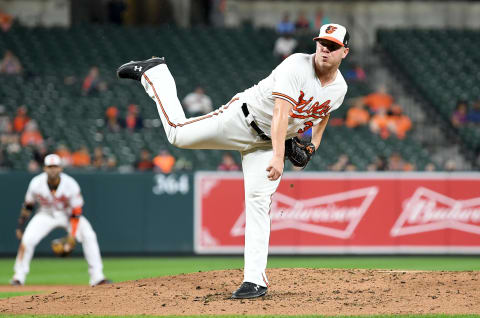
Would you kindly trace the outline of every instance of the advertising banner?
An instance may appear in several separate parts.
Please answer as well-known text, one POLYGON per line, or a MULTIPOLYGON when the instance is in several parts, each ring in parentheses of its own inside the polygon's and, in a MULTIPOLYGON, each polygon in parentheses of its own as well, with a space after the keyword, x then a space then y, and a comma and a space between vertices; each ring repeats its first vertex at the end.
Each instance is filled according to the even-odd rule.
MULTIPOLYGON (((480 173, 461 174, 443 173, 386 173, 376 174, 368 173, 336 174, 330 173, 304 174, 286 173, 272 199, 270 214, 271 222, 270 251, 274 253, 334 254, 419 253, 425 254, 436 253, 475 254, 480 253, 480 173)), ((241 173, 197 173, 195 178, 195 221, 194 245, 196 253, 243 253, 245 222, 245 210, 243 180, 241 173)))

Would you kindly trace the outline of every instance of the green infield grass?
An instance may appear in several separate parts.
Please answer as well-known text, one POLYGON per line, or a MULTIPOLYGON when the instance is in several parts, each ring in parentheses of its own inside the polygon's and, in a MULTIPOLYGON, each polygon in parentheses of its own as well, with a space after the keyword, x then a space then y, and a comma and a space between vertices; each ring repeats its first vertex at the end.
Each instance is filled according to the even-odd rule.
POLYGON ((0 298, 5 298, 19 296, 28 295, 32 295, 37 294, 42 292, 23 291, 25 292, 0 292, 0 298))
MULTIPOLYGON (((448 257, 442 256, 428 256, 424 257, 410 256, 392 256, 374 257, 352 256, 320 256, 298 257, 273 256, 269 258, 268 268, 327 268, 417 270, 446 270, 457 271, 480 270, 480 256, 467 256, 448 257)), ((164 257, 112 257, 104 258, 104 271, 106 276, 116 282, 193 272, 229 269, 243 269, 243 257, 164 257)), ((27 285, 88 285, 87 264, 82 257, 76 258, 34 258, 31 264, 30 273, 27 280, 27 285)), ((0 285, 8 283, 13 273, 14 259, 1 258, 0 263, 0 285)))

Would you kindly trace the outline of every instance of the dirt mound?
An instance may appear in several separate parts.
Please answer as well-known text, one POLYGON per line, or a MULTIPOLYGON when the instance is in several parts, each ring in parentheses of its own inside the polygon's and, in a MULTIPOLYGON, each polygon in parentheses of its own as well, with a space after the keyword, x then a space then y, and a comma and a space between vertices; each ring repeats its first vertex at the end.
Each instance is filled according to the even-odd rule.
MULTIPOLYGON (((312 314, 335 315, 400 314, 423 314, 434 313, 457 314, 480 314, 480 272, 438 272, 414 271, 354 270, 312 269, 269 269, 268 273, 271 285, 265 297, 253 300, 229 300, 230 295, 241 283, 242 271, 236 270, 204 272, 132 281, 94 287, 78 286, 49 286, 46 293, 32 296, 22 296, 4 299, 0 299, 0 314, 50 314, 77 315, 84 314, 107 315, 203 315, 224 314, 300 315, 312 314)), ((23 287, 3 287, 2 291, 15 291, 40 290, 36 285, 23 287)))

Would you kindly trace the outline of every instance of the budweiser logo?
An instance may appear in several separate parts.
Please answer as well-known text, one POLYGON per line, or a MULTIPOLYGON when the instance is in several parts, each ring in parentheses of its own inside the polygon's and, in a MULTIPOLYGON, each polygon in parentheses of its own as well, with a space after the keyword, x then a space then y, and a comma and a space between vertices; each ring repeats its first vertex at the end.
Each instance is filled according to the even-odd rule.
MULTIPOLYGON (((287 229, 296 229, 301 231, 330 236, 343 239, 350 238, 358 224, 376 196, 378 192, 378 188, 374 186, 303 200, 297 200, 281 193, 275 194, 272 200, 272 204, 270 213, 271 221, 271 232, 287 229)), ((233 236, 239 236, 244 235, 245 229, 246 212, 244 211, 237 220, 229 233, 233 236)))
POLYGON ((454 229, 480 235, 480 197, 474 198, 467 200, 456 200, 423 187, 419 187, 412 196, 405 202, 402 213, 394 225, 390 232, 391 236, 400 236, 445 229, 454 229))

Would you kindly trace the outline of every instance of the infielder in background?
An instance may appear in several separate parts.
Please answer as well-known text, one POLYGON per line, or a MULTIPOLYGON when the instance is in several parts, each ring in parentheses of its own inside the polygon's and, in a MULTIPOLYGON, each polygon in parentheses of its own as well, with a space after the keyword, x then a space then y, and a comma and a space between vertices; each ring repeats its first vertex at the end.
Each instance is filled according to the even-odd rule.
POLYGON ((140 81, 147 93, 156 103, 161 120, 168 139, 171 144, 180 148, 237 150, 241 153, 244 179, 246 215, 244 270, 244 283, 233 293, 232 298, 252 298, 262 296, 267 292, 268 283, 265 271, 267 263, 270 228, 270 219, 269 214, 272 196, 278 187, 284 168, 285 154, 295 165, 304 167, 319 146, 331 112, 341 106, 347 91, 347 85, 338 68, 349 52, 348 45, 349 36, 345 27, 337 24, 328 24, 321 27, 319 36, 315 38, 317 51, 313 54, 293 54, 276 67, 269 76, 245 91, 236 95, 227 104, 204 116, 187 119, 177 97, 176 86, 163 58, 154 58, 143 61, 132 61, 119 67, 116 74, 121 78, 127 78, 140 81), (304 146, 292 137, 312 128, 312 142, 304 146))
POLYGON ((75 239, 82 243, 84 254, 87 261, 90 278, 89 282, 92 286, 111 282, 103 275, 103 266, 96 235, 87 219, 82 215, 82 207, 84 203, 78 183, 70 176, 62 172, 60 156, 51 153, 44 158, 44 172, 32 179, 29 185, 19 219, 16 234, 17 238, 21 240, 14 267, 14 275, 10 285, 24 285, 36 245, 55 228, 60 227, 66 229, 69 234, 64 247, 66 254, 75 248, 75 239), (38 210, 25 228, 25 224, 32 212, 36 203, 39 205, 38 210))

